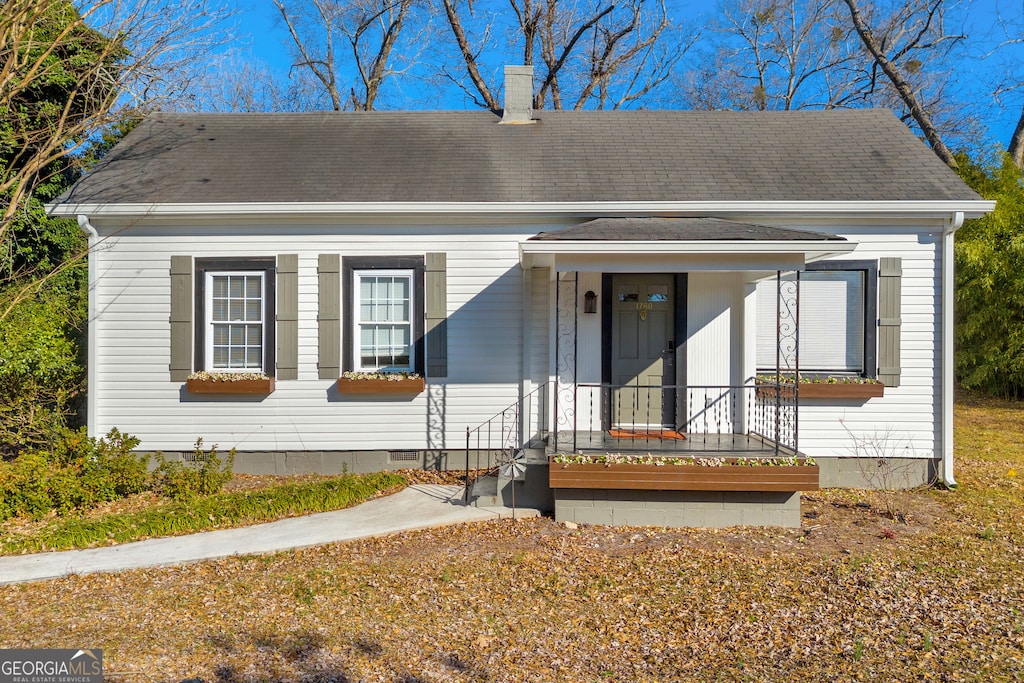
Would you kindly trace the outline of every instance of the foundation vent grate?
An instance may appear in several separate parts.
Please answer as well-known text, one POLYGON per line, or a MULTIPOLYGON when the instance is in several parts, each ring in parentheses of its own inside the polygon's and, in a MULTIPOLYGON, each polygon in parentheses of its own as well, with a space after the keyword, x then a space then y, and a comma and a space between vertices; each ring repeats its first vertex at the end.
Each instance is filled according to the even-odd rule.
POLYGON ((419 455, 418 451, 410 450, 401 450, 399 451, 389 451, 389 462, 393 463, 406 462, 419 462, 419 455))

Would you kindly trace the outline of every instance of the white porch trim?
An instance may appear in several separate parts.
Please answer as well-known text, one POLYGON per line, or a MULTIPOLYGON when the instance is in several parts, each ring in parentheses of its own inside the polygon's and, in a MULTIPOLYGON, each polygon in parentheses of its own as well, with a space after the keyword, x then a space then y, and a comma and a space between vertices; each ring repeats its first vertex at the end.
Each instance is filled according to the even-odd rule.
POLYGON ((639 241, 567 240, 526 240, 519 243, 520 261, 523 268, 542 266, 552 268, 560 272, 676 272, 710 270, 725 271, 758 271, 801 270, 806 263, 831 256, 847 254, 857 249, 857 242, 838 240, 783 240, 775 241, 745 240, 639 241))

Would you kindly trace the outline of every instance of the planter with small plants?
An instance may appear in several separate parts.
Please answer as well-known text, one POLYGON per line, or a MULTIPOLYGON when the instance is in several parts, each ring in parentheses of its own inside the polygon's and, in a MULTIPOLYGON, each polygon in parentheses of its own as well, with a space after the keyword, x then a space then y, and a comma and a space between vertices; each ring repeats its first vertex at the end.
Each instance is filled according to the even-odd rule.
POLYGON ((248 395, 266 395, 272 393, 275 388, 274 378, 268 376, 263 373, 240 372, 236 373, 217 373, 202 371, 194 373, 188 377, 186 385, 187 392, 195 394, 248 395))
POLYGON ((345 372, 342 377, 337 380, 337 389, 339 393, 361 395, 401 395, 418 394, 425 390, 425 379, 416 373, 404 372, 345 372))
POLYGON ((549 479, 551 488, 701 491, 774 491, 791 492, 819 489, 819 467, 812 459, 793 457, 739 458, 608 454, 604 455, 558 454, 549 457, 549 479))

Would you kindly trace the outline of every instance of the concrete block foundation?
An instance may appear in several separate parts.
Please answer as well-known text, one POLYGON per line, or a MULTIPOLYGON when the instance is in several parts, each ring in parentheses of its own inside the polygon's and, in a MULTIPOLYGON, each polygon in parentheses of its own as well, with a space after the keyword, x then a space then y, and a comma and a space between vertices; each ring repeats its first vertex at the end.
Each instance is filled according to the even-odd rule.
POLYGON ((905 489, 934 484, 939 470, 939 461, 927 458, 887 458, 881 459, 846 457, 814 458, 819 467, 820 486, 824 488, 835 487, 877 489, 905 489))
POLYGON ((718 528, 742 525, 800 527, 800 492, 711 492, 558 489, 554 491, 555 520, 588 524, 718 528))

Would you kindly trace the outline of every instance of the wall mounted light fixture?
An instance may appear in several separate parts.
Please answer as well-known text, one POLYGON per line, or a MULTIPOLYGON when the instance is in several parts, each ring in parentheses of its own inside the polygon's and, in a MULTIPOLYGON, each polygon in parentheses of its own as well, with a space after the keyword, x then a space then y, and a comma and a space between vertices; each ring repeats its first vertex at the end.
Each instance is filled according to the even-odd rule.
POLYGON ((593 290, 589 290, 585 293, 584 300, 584 313, 589 314, 597 314, 597 295, 593 290))

